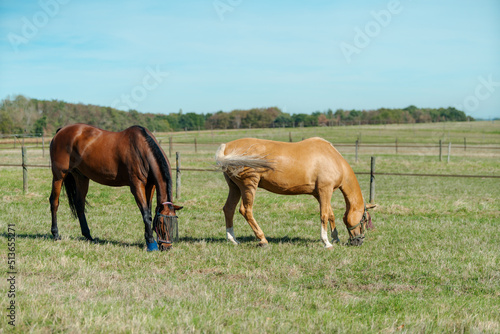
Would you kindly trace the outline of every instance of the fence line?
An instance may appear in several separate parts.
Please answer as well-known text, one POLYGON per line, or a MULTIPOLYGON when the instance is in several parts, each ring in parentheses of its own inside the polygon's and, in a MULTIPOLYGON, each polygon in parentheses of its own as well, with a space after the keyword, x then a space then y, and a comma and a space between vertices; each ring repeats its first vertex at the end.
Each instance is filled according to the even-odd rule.
MULTIPOLYGON (((385 148, 438 148, 440 144, 413 144, 409 143, 405 144, 401 144, 400 142, 392 144, 390 143, 361 143, 361 142, 357 145, 360 147, 385 148)), ((500 150, 500 146, 476 146, 473 144, 453 144, 452 142, 454 148, 462 149, 466 150, 467 148, 472 149, 485 149, 500 150)), ((194 141, 192 142, 171 142, 172 147, 175 146, 190 146, 195 147, 194 141)), ((357 143, 333 143, 335 147, 355 147, 357 143)), ((201 143, 197 142, 195 146, 218 146, 224 142, 205 143, 201 143)))
MULTIPOLYGON (((428 177, 445 177, 468 178, 500 178, 500 175, 483 175, 461 174, 434 174, 412 173, 404 173, 382 172, 373 172, 373 175, 394 176, 405 176, 428 177)), ((37 168, 51 168, 51 165, 27 164, 0 164, 0 167, 14 167, 37 168)), ((190 172, 220 172, 220 170, 215 168, 211 169, 207 168, 195 168, 183 167, 178 169, 181 172, 185 171, 190 172)), ((354 173, 357 175, 370 175, 372 172, 365 172, 359 171, 354 173)))
MULTIPOLYGON (((334 143, 334 146, 339 147, 354 147, 387 148, 394 148, 397 154, 399 148, 439 148, 443 143, 416 144, 408 143, 401 143, 396 137, 393 143, 363 143, 360 139, 356 140, 356 143, 334 143)), ((0 135, 0 140, 12 138, 12 147, 0 147, 0 149, 11 149, 17 147, 17 143, 21 146, 25 146, 29 148, 40 147, 45 148, 50 140, 46 143, 44 139, 48 136, 34 135, 0 135), (26 138, 26 143, 23 142, 26 138)), ((198 152, 198 147, 207 146, 217 146, 223 143, 218 141, 209 143, 200 143, 195 136, 191 141, 181 141, 175 142, 173 141, 174 137, 169 135, 169 154, 171 157, 174 145, 183 146, 192 146, 195 152, 198 152)), ((467 143, 466 137, 464 137, 463 143, 452 143, 454 148, 466 151, 468 149, 481 149, 500 150, 500 146, 484 146, 484 144, 475 144, 467 143)), ((0 142, 2 144, 7 145, 8 142, 4 143, 0 142)), ((159 140, 161 145, 162 140, 159 140)))
MULTIPOLYGON (((355 172, 356 175, 370 175, 370 202, 373 202, 374 198, 375 184, 374 180, 376 175, 397 176, 431 177, 444 177, 467 178, 487 178, 498 179, 500 176, 494 175, 476 175, 454 174, 434 174, 412 173, 375 172, 375 157, 371 156, 371 168, 370 172, 355 172)), ((23 167, 23 193, 26 193, 28 189, 28 168, 51 168, 51 165, 27 164, 26 146, 22 146, 22 164, 0 164, 0 167, 23 167)), ((218 172, 221 171, 214 167, 210 169, 204 168, 181 168, 180 152, 176 152, 176 198, 181 198, 181 174, 183 171, 204 172, 218 172)), ((448 152, 448 163, 450 158, 451 144, 450 142, 448 152)), ((358 142, 356 142, 356 159, 357 161, 358 149, 358 142)), ((440 147, 440 162, 441 160, 441 145, 440 147)), ((196 140, 195 142, 195 149, 197 152, 196 140)))

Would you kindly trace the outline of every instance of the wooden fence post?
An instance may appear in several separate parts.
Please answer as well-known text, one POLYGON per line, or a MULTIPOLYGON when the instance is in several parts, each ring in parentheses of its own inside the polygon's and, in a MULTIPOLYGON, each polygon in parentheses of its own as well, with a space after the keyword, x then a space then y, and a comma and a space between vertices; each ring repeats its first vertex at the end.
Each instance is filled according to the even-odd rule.
POLYGON ((28 190, 28 180, 27 161, 27 153, 26 148, 24 145, 22 148, 22 159, 23 177, 23 194, 27 194, 26 193, 28 190))
POLYGON ((396 156, 398 153, 398 140, 396 136, 395 144, 396 156))
POLYGON ((451 149, 451 142, 449 142, 448 148, 448 152, 447 163, 451 162, 450 161, 451 149))
POLYGON ((290 131, 289 134, 289 142, 292 142, 292 136, 290 131))
POLYGON ((197 147, 197 140, 198 139, 194 138, 194 142, 195 152, 196 154, 198 152, 197 147))
POLYGON ((466 137, 464 137, 464 151, 466 151, 467 144, 466 141, 466 137))
POLYGON ((44 137, 44 133, 42 133, 42 155, 44 158, 45 154, 45 147, 44 143, 45 145, 44 137))
POLYGON ((172 150, 173 146, 172 141, 172 136, 170 136, 169 139, 169 157, 173 156, 172 155, 172 150))
POLYGON ((355 143, 355 161, 357 164, 358 160, 358 154, 359 140, 357 139, 355 143))
POLYGON ((371 158, 370 183, 370 193, 369 202, 373 204, 374 200, 375 192, 375 179, 374 175, 375 169, 375 158, 373 155, 371 158))
POLYGON ((176 199, 179 199, 181 195, 181 170, 180 172, 181 165, 180 156, 180 152, 176 152, 176 199))
POLYGON ((441 163, 442 159, 442 141, 440 138, 439 143, 439 160, 441 163))

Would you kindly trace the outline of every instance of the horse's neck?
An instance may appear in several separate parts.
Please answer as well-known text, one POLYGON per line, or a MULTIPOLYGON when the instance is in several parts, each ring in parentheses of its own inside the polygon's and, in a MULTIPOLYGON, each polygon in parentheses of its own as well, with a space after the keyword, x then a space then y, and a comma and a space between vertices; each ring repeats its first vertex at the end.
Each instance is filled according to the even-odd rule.
POLYGON ((346 211, 359 211, 364 209, 364 200, 362 194, 361 189, 357 180, 353 172, 352 174, 345 178, 340 189, 344 196, 346 204, 346 211))
POLYGON ((153 172, 153 177, 155 180, 155 182, 157 201, 158 204, 166 202, 172 202, 173 198, 172 197, 172 186, 169 187, 169 182, 172 183, 171 179, 169 180, 166 175, 161 172, 161 168, 158 161, 153 157, 152 162, 155 166, 156 172, 153 172))
POLYGON ((161 182, 156 186, 156 189, 157 203, 172 202, 172 194, 169 194, 165 183, 161 182))

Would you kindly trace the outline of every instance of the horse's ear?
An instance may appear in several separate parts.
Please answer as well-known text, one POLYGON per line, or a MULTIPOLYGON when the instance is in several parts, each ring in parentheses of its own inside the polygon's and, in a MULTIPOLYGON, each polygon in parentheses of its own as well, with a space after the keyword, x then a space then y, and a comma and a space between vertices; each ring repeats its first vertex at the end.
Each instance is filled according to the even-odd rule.
POLYGON ((182 209, 184 207, 182 206, 173 205, 174 209, 177 211, 182 209))
POLYGON ((367 210, 372 209, 378 206, 376 205, 378 204, 366 204, 366 208, 367 210))

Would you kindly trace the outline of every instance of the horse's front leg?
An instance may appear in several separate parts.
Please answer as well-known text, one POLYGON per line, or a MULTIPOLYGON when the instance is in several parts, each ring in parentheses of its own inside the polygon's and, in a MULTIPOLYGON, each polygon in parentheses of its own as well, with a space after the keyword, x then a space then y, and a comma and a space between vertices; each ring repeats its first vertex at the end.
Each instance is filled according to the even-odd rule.
POLYGON ((157 243, 154 239, 154 237, 152 227, 152 215, 150 210, 146 209, 147 210, 141 211, 143 217, 143 221, 145 226, 145 234, 144 234, 148 251, 159 251, 157 243))
POLYGON ((141 212, 145 228, 145 232, 144 234, 146 242, 147 247, 147 251, 159 251, 158 246, 154 238, 152 227, 152 218, 151 207, 150 202, 148 206, 148 198, 150 200, 151 196, 146 196, 146 191, 145 186, 141 183, 137 183, 131 186, 131 191, 141 212))
MULTIPOLYGON (((321 239, 323 243, 325 248, 332 249, 333 245, 329 242, 328 238, 328 234, 327 229, 329 221, 330 223, 330 227, 334 228, 335 224, 331 219, 333 216, 333 211, 330 204, 333 191, 331 188, 327 187, 318 190, 318 194, 315 196, 320 204, 321 228, 321 239)), ((332 230, 332 236, 334 231, 332 230)))
POLYGON ((332 209, 330 208, 329 222, 330 222, 331 233, 332 243, 336 243, 336 244, 340 243, 339 236, 338 238, 338 233, 335 222, 335 217, 332 209))

